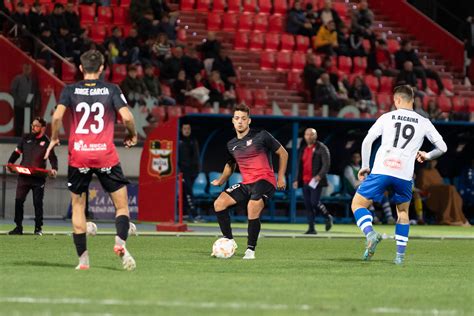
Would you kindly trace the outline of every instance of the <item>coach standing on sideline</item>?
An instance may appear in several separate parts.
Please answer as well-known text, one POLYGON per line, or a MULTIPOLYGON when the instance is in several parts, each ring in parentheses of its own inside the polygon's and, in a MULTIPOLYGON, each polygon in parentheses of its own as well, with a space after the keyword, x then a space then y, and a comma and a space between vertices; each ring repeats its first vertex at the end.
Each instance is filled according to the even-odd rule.
MULTIPOLYGON (((15 216, 14 220, 16 224, 16 228, 9 232, 9 235, 23 235, 23 229, 22 225, 24 210, 24 205, 28 192, 32 189, 33 195, 33 201, 35 212, 35 227, 34 234, 38 235, 42 235, 43 216, 43 201, 45 181, 45 177, 24 175, 20 174, 18 178, 15 203, 15 216)), ((23 137, 15 150, 11 155, 8 161, 9 164, 13 164, 21 155, 22 159, 20 165, 27 167, 46 168, 46 161, 43 159, 50 142, 49 138, 45 135, 46 123, 44 119, 40 117, 36 117, 31 125, 31 133, 23 137)), ((52 169, 51 176, 55 177, 57 175, 58 161, 54 151, 50 154, 49 159, 52 169)))
POLYGON ((333 219, 324 205, 320 200, 322 188, 327 186, 328 182, 326 176, 330 167, 330 153, 328 148, 322 143, 317 140, 317 131, 312 128, 306 128, 304 135, 304 142, 300 147, 298 153, 298 164, 296 180, 293 184, 294 189, 297 189, 299 185, 303 187, 304 204, 307 211, 307 216, 309 228, 305 234, 317 234, 314 224, 315 220, 316 211, 318 208, 326 219, 326 231, 331 230, 333 223, 333 219))

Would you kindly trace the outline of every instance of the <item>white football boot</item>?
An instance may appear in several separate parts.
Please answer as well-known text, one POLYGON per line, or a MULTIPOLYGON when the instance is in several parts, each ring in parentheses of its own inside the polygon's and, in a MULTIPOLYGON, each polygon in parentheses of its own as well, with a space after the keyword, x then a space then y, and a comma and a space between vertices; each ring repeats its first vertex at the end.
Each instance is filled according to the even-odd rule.
POLYGON ((90 268, 89 261, 88 251, 86 250, 79 258, 79 263, 76 267, 75 269, 78 270, 87 270, 90 268))
POLYGON ((119 237, 117 235, 115 238, 115 242, 114 251, 122 260, 122 264, 124 269, 130 271, 134 270, 136 267, 136 263, 134 259, 128 251, 125 246, 126 242, 119 237))
POLYGON ((252 249, 247 249, 245 252, 245 254, 243 258, 245 260, 251 260, 255 259, 255 251, 251 250, 252 249))

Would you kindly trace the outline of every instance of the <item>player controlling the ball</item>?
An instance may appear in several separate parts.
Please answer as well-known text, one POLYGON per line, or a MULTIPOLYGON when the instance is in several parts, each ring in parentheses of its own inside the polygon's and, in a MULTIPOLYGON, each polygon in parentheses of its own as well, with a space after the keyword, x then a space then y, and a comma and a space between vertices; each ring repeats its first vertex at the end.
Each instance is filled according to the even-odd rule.
POLYGON ((255 259, 255 250, 261 225, 260 220, 260 215, 268 200, 274 195, 275 189, 284 190, 286 185, 285 176, 288 158, 288 154, 284 147, 270 134, 264 130, 250 129, 250 109, 245 105, 238 105, 234 108, 232 121, 237 135, 227 143, 228 160, 220 178, 212 181, 211 185, 222 186, 232 174, 237 163, 242 175, 243 181, 230 187, 221 193, 214 203, 217 219, 224 238, 233 239, 230 216, 228 208, 237 204, 246 206, 248 214, 248 245, 243 259, 255 259), (278 176, 276 181, 271 159, 272 152, 276 154, 279 158, 278 176))
POLYGON ((124 269, 129 270, 135 269, 136 264, 134 259, 125 247, 130 223, 128 206, 127 187, 128 181, 123 174, 117 152, 114 143, 114 127, 118 111, 128 132, 123 144, 128 148, 137 144, 137 135, 133 116, 128 108, 126 99, 117 85, 104 82, 98 79, 103 69, 104 57, 99 51, 91 50, 82 54, 80 69, 84 76, 84 80, 67 86, 62 91, 59 102, 53 115, 51 143, 45 156, 47 158, 51 149, 59 143, 59 131, 63 117, 67 109, 71 112, 71 116, 68 149, 68 188, 71 193, 72 206, 73 239, 79 258, 79 263, 76 269, 81 270, 89 270, 89 258, 86 242, 86 229, 85 204, 86 195, 93 173, 97 176, 102 186, 110 195, 116 209, 116 216, 115 221, 117 234, 115 238, 114 252, 121 258, 124 269))
POLYGON ((412 182, 415 160, 421 163, 427 160, 435 159, 447 151, 447 146, 442 137, 429 120, 413 111, 414 93, 411 87, 407 85, 395 87, 393 98, 396 110, 383 114, 370 129, 362 144, 362 167, 358 174, 359 180, 363 181, 359 187, 352 201, 352 209, 357 225, 367 237, 366 248, 363 259, 368 260, 374 255, 377 244, 382 240, 381 235, 373 230, 372 223, 373 218, 368 208, 373 201, 380 201, 386 189, 390 186, 394 193, 393 200, 396 204, 398 218, 395 229, 396 251, 395 264, 403 264, 409 233, 409 207, 412 196, 412 182), (372 170, 369 167, 372 144, 381 135, 381 145, 376 154, 372 170), (428 153, 419 150, 423 143, 425 136, 436 147, 428 153))

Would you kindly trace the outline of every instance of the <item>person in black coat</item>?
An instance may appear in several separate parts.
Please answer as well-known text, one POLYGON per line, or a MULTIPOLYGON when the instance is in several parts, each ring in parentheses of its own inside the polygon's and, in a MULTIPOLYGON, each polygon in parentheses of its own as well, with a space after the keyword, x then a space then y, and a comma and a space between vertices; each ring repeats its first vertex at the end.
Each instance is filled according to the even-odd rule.
POLYGON ((214 60, 212 68, 212 71, 219 71, 221 78, 225 85, 226 90, 229 90, 230 88, 235 86, 236 80, 236 73, 232 61, 228 56, 227 52, 223 50, 220 50, 218 56, 214 60))
POLYGON ((317 140, 317 131, 312 128, 306 128, 304 135, 304 141, 300 147, 298 153, 298 158, 297 162, 298 166, 293 187, 295 189, 302 186, 305 207, 308 215, 307 217, 309 226, 308 231, 304 234, 317 234, 314 224, 316 213, 318 209, 326 219, 326 231, 331 230, 333 223, 333 217, 329 213, 324 204, 320 200, 322 188, 328 186, 327 176, 330 166, 330 153, 328 147, 317 140))
POLYGON ((64 15, 69 29, 71 34, 75 36, 79 36, 81 32, 80 21, 80 19, 78 15, 75 11, 75 9, 74 0, 69 0, 65 7, 64 15))

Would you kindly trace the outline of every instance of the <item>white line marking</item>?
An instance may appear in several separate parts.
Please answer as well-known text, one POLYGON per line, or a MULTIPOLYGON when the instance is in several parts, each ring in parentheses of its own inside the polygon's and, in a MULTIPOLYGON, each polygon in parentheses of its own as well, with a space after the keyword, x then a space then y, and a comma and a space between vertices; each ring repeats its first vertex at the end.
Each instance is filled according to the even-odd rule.
POLYGON ((145 306, 168 307, 184 307, 189 308, 212 309, 216 308, 242 310, 254 309, 263 310, 296 310, 307 311, 313 308, 309 305, 305 304, 301 305, 273 304, 261 303, 245 303, 233 302, 229 303, 209 302, 195 302, 173 301, 166 301, 124 300, 112 299, 94 300, 82 298, 58 298, 24 297, 0 297, 0 303, 42 304, 59 305, 96 305, 109 306, 113 305, 118 306, 145 306))
POLYGON ((379 307, 377 308, 373 308, 370 312, 377 314, 390 314, 413 315, 426 315, 443 316, 458 315, 458 311, 456 310, 449 310, 427 309, 425 310, 421 309, 417 309, 411 308, 407 309, 399 308, 379 307))

